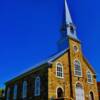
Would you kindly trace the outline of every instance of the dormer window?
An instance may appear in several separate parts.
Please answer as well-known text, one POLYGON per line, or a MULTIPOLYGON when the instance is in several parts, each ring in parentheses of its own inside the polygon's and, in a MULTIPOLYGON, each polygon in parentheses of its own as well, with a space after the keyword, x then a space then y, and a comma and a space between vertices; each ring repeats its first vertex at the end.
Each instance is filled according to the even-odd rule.
POLYGON ((92 77, 92 75, 90 71, 87 71, 87 81, 88 83, 92 83, 93 82, 92 77))
POLYGON ((81 77, 82 75, 81 65, 79 60, 75 60, 74 63, 74 72, 75 76, 77 76, 81 77))
POLYGON ((58 62, 56 65, 56 76, 60 78, 63 78, 63 65, 62 64, 58 62))

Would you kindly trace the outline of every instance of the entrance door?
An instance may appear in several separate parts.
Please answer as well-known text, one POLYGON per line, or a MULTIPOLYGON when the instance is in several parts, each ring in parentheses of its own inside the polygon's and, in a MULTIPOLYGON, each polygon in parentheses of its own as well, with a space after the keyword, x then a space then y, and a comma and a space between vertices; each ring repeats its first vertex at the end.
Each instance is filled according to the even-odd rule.
POLYGON ((63 92, 62 88, 58 88, 57 91, 57 99, 55 100, 64 100, 63 96, 63 92))
POLYGON ((90 92, 90 100, 94 100, 94 97, 93 92, 90 92))
POLYGON ((78 83, 76 86, 76 92, 75 90, 76 94, 76 100, 84 100, 84 91, 81 84, 78 83))

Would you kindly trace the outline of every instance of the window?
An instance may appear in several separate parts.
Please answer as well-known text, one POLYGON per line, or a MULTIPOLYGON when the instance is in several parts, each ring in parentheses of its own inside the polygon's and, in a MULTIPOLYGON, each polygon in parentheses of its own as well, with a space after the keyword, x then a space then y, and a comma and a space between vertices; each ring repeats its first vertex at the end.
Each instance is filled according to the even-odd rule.
POLYGON ((40 94, 40 77, 38 77, 40 76, 36 77, 35 82, 35 96, 39 96, 40 94))
POLYGON ((75 45, 73 46, 75 54, 77 51, 78 53, 78 46, 75 45))
POLYGON ((80 60, 75 60, 74 65, 74 71, 76 72, 74 72, 76 76, 82 76, 81 65, 79 61, 80 60))
POLYGON ((10 100, 10 88, 8 88, 7 91, 7 96, 6 100, 10 100))
POLYGON ((24 81, 23 83, 23 87, 22 98, 26 98, 27 96, 27 81, 24 81))
POLYGON ((63 78, 63 65, 61 63, 57 63, 56 68, 56 76, 60 78, 63 78))
POLYGON ((17 98, 17 85, 14 86, 13 95, 13 99, 16 100, 17 98))
POLYGON ((92 75, 89 70, 87 73, 87 79, 88 83, 92 83, 92 75))

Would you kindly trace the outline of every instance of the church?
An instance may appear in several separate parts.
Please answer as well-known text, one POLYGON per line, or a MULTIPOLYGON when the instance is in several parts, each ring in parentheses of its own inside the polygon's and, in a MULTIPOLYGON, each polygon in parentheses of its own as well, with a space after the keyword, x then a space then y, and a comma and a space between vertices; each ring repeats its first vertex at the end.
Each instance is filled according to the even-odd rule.
POLYGON ((65 35, 64 35, 67 42, 66 45, 67 47, 59 52, 60 53, 55 54, 44 61, 41 62, 29 70, 10 80, 5 83, 6 87, 5 94, 6 100, 99 100, 98 95, 97 83, 96 78, 96 74, 94 70, 87 60, 84 56, 82 52, 81 43, 77 36, 76 31, 76 29, 74 25, 68 8, 67 2, 66 0, 64 1, 65 5, 65 20, 64 31, 65 35))

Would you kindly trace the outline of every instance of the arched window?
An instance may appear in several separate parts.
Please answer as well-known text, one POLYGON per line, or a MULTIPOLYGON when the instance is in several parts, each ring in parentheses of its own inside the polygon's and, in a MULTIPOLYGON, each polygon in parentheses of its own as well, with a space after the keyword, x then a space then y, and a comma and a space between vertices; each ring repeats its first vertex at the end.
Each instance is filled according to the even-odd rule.
POLYGON ((22 98, 26 98, 27 96, 27 81, 24 81, 23 83, 23 87, 22 98))
POLYGON ((10 100, 10 88, 8 88, 7 91, 7 96, 6 100, 10 100))
POLYGON ((94 97, 93 92, 90 92, 89 100, 94 100, 94 97))
POLYGON ((92 75, 90 71, 87 71, 87 81, 88 83, 92 83, 92 75))
POLYGON ((16 100, 17 98, 17 85, 14 86, 13 95, 13 100, 16 100))
POLYGON ((39 96, 40 94, 40 77, 38 77, 40 76, 36 77, 35 82, 35 96, 39 96))
POLYGON ((75 60, 74 63, 74 74, 77 76, 82 76, 81 65, 79 61, 80 60, 75 60))
POLYGON ((63 78, 63 65, 61 63, 57 63, 56 66, 56 76, 60 78, 63 78))

